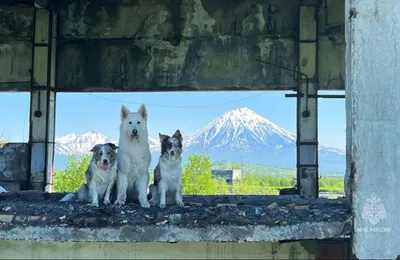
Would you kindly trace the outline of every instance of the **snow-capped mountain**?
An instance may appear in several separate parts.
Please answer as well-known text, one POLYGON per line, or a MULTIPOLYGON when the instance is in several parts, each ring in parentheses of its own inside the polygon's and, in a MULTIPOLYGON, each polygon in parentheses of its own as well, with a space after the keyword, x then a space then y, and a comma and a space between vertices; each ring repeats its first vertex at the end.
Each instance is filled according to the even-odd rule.
MULTIPOLYGON (((237 160, 280 167, 295 168, 296 164, 296 136, 253 111, 245 107, 228 111, 208 124, 203 128, 195 133, 184 138, 184 150, 183 159, 186 160, 190 154, 195 153, 206 152, 214 161, 221 160, 237 161, 237 160)), ((56 139, 56 168, 58 168, 57 156, 72 153, 89 153, 90 149, 97 143, 101 143, 113 141, 100 133, 91 132, 81 135, 71 134, 56 139)), ((344 173, 345 165, 345 151, 340 149, 319 145, 319 158, 320 170, 326 172, 340 172, 344 173)), ((150 150, 152 151, 152 168, 157 164, 157 159, 160 153, 160 143, 158 138, 149 137, 150 150)))
POLYGON ((295 135, 278 126, 267 119, 260 116, 248 108, 247 107, 231 110, 216 119, 192 136, 186 139, 185 143, 185 147, 192 149, 205 149, 209 151, 228 151, 249 152, 259 150, 263 151, 268 150, 278 150, 286 148, 292 148, 296 141, 295 135))
POLYGON ((54 140, 56 141, 55 150, 57 154, 62 154, 66 155, 71 154, 85 154, 89 153, 93 146, 97 144, 110 142, 117 143, 116 141, 112 140, 105 136, 100 133, 91 131, 81 135, 79 135, 72 133, 54 140))
MULTIPOLYGON (((111 142, 118 145, 118 141, 111 139, 100 133, 91 131, 80 135, 73 133, 69 134, 59 138, 55 139, 56 143, 55 150, 56 154, 68 155, 71 154, 88 154, 93 147, 93 146, 97 144, 111 142)), ((159 148, 159 142, 156 138, 149 137, 149 144, 152 150, 159 148)))

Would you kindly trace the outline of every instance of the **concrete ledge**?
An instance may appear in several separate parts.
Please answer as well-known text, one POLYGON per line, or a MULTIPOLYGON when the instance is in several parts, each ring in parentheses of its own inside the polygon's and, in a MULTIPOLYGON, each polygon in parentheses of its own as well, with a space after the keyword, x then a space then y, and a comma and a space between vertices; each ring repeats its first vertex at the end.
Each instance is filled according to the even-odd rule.
POLYGON ((205 242, 209 241, 224 242, 275 242, 287 240, 324 239, 343 238, 345 234, 350 234, 351 230, 351 226, 350 222, 321 222, 317 223, 307 223, 277 227, 269 227, 261 225, 237 226, 232 226, 212 225, 203 228, 181 227, 172 225, 163 227, 157 226, 148 226, 144 227, 134 226, 128 226, 116 228, 81 228, 59 227, 14 227, 10 229, 0 229, 0 240, 50 241, 96 242, 205 242))
POLYGON ((272 242, 292 240, 323 239, 342 238, 350 234, 352 229, 350 212, 344 200, 340 199, 331 200, 323 198, 311 200, 302 199, 296 196, 185 196, 183 202, 187 205, 183 208, 172 205, 162 209, 155 207, 148 209, 140 208, 136 203, 130 203, 120 208, 102 205, 96 208, 80 203, 62 203, 58 201, 64 194, 33 192, 20 192, 0 194, 0 240, 53 241, 92 242, 208 242, 213 241, 222 242, 272 242))

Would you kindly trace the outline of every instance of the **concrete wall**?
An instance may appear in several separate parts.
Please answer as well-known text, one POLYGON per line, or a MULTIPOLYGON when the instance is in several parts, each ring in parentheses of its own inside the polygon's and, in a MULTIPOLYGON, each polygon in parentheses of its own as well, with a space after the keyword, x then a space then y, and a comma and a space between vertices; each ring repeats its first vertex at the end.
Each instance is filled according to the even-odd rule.
POLYGON ((312 241, 308 242, 274 243, 219 243, 215 242, 161 243, 140 243, 86 242, 40 242, 8 241, 0 240, 0 244, 1 258, 6 259, 94 259, 108 259, 112 258, 117 259, 273 259, 315 259, 315 247, 312 241))
POLYGON ((8 191, 19 191, 21 187, 20 186, 27 182, 28 178, 28 156, 29 152, 28 148, 28 144, 24 143, 7 143, 4 145, 0 145, 0 186, 2 186, 8 191))
POLYGON ((31 69, 32 48, 31 39, 33 32, 33 10, 31 7, 22 5, 14 6, 4 6, 0 5, 0 71, 0 91, 4 90, 15 91, 23 90, 25 91, 29 90, 30 82, 31 78, 28 70, 31 69))
MULTIPOLYGON (((272 1, 249 0, 245 1, 207 0, 181 0, 172 2, 156 0, 116 1, 109 2, 99 1, 59 1, 53 1, 60 16, 60 34, 58 40, 58 64, 57 91, 155 91, 200 90, 279 90, 292 89, 296 84, 294 73, 289 72, 257 62, 255 59, 261 59, 293 69, 298 65, 296 36, 297 26, 297 1, 288 0, 272 1)), ((0 82, 17 81, 25 81, 30 79, 28 71, 31 63, 31 44, 27 38, 32 35, 32 9, 22 6, 0 7, 7 15, 0 18, 0 35, 5 40, 0 43, 0 65, 7 69, 0 71, 0 82)), ((337 0, 321 6, 321 10, 318 14, 320 27, 319 58, 320 89, 344 89, 344 63, 343 16, 339 20, 337 13, 343 11, 344 0, 337 0)), ((28 90, 29 85, 23 83, 3 84, 0 90, 28 90)), ((302 60, 302 65, 306 66, 307 60, 302 60)))
POLYGON ((353 255, 359 259, 400 259, 400 238, 399 234, 400 222, 399 190, 400 182, 400 140, 399 136, 400 116, 400 33, 400 6, 397 0, 348 0, 346 10, 352 11, 346 27, 347 47, 346 97, 348 164, 347 173, 351 186, 347 192, 352 194, 352 209, 354 217, 353 234, 353 255))

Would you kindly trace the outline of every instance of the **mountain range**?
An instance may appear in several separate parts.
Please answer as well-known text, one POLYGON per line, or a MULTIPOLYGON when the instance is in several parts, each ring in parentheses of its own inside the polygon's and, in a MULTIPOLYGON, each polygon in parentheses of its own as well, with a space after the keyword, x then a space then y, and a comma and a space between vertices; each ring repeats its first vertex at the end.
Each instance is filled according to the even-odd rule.
MULTIPOLYGON (((210 156, 213 161, 240 161, 287 168, 295 168, 296 164, 296 136, 292 133, 259 115, 254 111, 244 107, 230 110, 190 136, 184 137, 183 145, 184 149, 183 158, 185 162, 190 154, 205 152, 210 156)), ((79 135, 72 133, 62 137, 56 138, 55 157, 55 169, 61 169, 65 168, 68 154, 88 154, 91 148, 98 143, 112 142, 119 143, 97 132, 90 131, 84 134, 79 135)), ((344 173, 345 169, 345 150, 319 145, 319 156, 320 172, 325 173, 344 173)), ((151 167, 155 166, 160 153, 160 144, 158 138, 149 137, 149 143, 153 158, 151 167)))

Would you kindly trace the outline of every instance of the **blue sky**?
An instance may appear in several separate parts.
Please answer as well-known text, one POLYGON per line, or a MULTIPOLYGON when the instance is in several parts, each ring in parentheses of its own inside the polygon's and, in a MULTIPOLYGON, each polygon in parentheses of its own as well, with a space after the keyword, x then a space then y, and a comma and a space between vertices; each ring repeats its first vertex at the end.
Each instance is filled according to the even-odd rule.
MULTIPOLYGON (((188 136, 214 119, 229 110, 246 106, 280 126, 296 134, 296 98, 285 98, 284 94, 289 92, 182 92, 179 93, 105 93, 57 94, 56 131, 56 136, 59 137, 71 133, 81 134, 90 131, 99 132, 111 138, 118 140, 118 128, 120 120, 119 116, 121 105, 125 104, 132 110, 136 110, 141 103, 146 104, 149 112, 149 130, 150 136, 157 137, 159 132, 172 134, 178 127, 184 136, 188 136)), ((9 141, 24 141, 28 140, 29 122, 29 93, 0 93, 0 123, 0 130, 9 141)), ((319 99, 319 143, 325 145, 338 148, 345 148, 345 99, 319 99)), ((324 94, 334 93, 343 95, 343 92, 333 92, 323 91, 324 94)))

